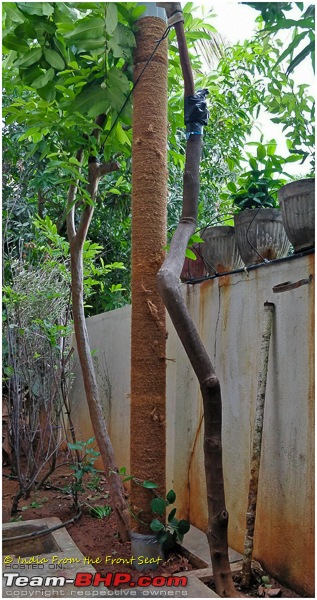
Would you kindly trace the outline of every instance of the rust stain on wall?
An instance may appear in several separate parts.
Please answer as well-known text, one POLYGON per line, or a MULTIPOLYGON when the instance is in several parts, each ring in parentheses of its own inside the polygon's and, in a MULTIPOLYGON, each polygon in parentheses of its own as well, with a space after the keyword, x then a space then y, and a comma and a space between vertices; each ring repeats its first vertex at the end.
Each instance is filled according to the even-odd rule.
POLYGON ((212 292, 212 286, 216 284, 215 280, 208 280, 199 284, 199 332, 201 337, 203 337, 205 326, 205 315, 207 314, 206 307, 206 301, 212 292))
POLYGON ((299 532, 298 523, 298 517, 289 511, 288 514, 283 509, 283 503, 275 509, 269 512, 266 510, 258 511, 257 518, 257 522, 262 524, 262 528, 257 527, 255 538, 255 542, 254 559, 259 561, 265 570, 269 572, 271 576, 276 577, 280 582, 285 584, 295 591, 302 594, 309 594, 309 596, 314 597, 314 547, 309 540, 309 536, 306 536, 302 528, 299 532), (305 553, 293 551, 295 546, 302 547, 298 542, 299 537, 305 537, 305 553), (272 522, 278 525, 273 529, 264 525, 272 522), (287 531, 287 537, 288 543, 285 543, 285 531, 287 531))
POLYGON ((204 424, 203 405, 200 392, 198 392, 196 404, 197 408, 197 426, 189 460, 188 471, 188 480, 190 496, 189 519, 191 523, 203 531, 207 530, 208 514, 206 488, 204 462, 203 442, 204 440, 204 424))
POLYGON ((219 278, 219 305, 220 303, 219 309, 222 315, 221 324, 221 332, 227 331, 228 325, 229 312, 230 302, 231 278, 229 275, 224 275, 219 278))

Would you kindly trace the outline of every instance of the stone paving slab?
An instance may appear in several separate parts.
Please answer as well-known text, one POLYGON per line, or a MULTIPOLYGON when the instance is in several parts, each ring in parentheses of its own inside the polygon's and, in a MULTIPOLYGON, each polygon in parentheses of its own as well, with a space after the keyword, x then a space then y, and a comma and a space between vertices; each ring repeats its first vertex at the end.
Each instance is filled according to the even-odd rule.
MULTIPOLYGON (((206 535, 205 533, 193 526, 191 526, 189 531, 186 535, 185 540, 186 549, 207 563, 207 565, 211 565, 210 551, 206 535)), ((229 562, 232 563, 238 561, 242 559, 242 554, 241 554, 230 548, 229 549, 229 562)))

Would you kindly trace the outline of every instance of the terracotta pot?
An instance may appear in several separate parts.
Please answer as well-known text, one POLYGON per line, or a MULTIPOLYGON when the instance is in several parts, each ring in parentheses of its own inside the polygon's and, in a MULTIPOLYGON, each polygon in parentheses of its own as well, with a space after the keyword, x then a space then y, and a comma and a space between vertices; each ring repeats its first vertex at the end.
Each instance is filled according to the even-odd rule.
POLYGON ((183 268, 180 277, 181 281, 184 282, 189 281, 193 279, 200 279, 207 275, 207 273, 203 258, 202 257, 202 248, 203 244, 194 244, 191 249, 197 257, 196 260, 185 258, 183 268))
POLYGON ((315 178, 297 180, 287 184, 280 189, 278 194, 282 217, 286 233, 290 241, 294 247, 295 252, 299 252, 305 250, 315 247, 315 178))
POLYGON ((243 262, 240 256, 235 236, 235 228, 230 226, 216 226, 205 229, 201 236, 204 240, 204 244, 202 244, 202 253, 208 273, 211 275, 218 273, 228 272, 243 267, 243 262))
POLYGON ((272 260, 286 256, 288 252, 290 244, 285 232, 281 214, 279 210, 274 208, 262 208, 258 209, 251 209, 245 210, 235 215, 234 219, 236 234, 236 238, 240 254, 245 264, 250 265, 260 263, 265 260, 272 260))

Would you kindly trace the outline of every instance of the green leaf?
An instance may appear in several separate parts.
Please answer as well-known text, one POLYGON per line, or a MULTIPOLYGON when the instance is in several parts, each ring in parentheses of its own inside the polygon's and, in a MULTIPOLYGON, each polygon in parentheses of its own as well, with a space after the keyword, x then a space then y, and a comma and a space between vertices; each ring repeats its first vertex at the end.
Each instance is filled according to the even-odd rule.
POLYGON ((156 532, 160 531, 164 529, 164 525, 157 519, 153 519, 150 525, 151 530, 155 532, 156 532))
MULTIPOLYGON (((116 127, 116 135, 120 143, 124 145, 125 144, 131 145, 131 142, 124 130, 123 130, 121 125, 119 122, 116 127)), ((120 194, 119 190, 117 190, 113 193, 118 193, 120 194)))
POLYGON ((166 505, 165 501, 161 498, 153 498, 151 501, 151 508, 153 512, 158 514, 161 516, 163 516, 165 512, 166 506, 166 505))
POLYGON ((269 156, 273 156, 275 153, 277 145, 277 143, 275 139, 271 139, 268 144, 267 149, 267 155, 269 156))
POLYGON ((256 170, 258 167, 257 161, 253 158, 250 158, 249 161, 249 163, 252 169, 256 170))
POLYGON ((117 8, 115 4, 116 3, 106 3, 106 15, 105 22, 106 30, 109 35, 113 34, 117 26, 118 22, 117 8))
POLYGON ((289 163, 296 162, 300 160, 302 160, 303 157, 302 154, 297 154, 299 155, 292 154, 286 158, 286 162, 289 163))
POLYGON ((174 491, 175 490, 170 490, 167 494, 166 498, 170 505, 174 503, 176 499, 176 495, 174 491))
POLYGON ((40 48, 34 48, 26 52, 21 58, 16 61, 15 66, 18 67, 22 68, 26 68, 34 64, 39 62, 42 56, 42 49, 40 48))
POLYGON ((33 136, 38 134, 39 131, 38 126, 35 126, 28 129, 28 130, 19 137, 18 142, 20 142, 30 137, 33 139, 33 136))
POLYGON ((54 9, 50 2, 21 2, 16 4, 19 10, 27 15, 50 16, 54 13, 54 9))
POLYGON ((45 86, 54 78, 55 72, 53 68, 51 68, 33 81, 32 85, 35 89, 42 88, 45 86))
POLYGON ((235 167, 235 163, 234 162, 231 158, 227 158, 227 163, 230 171, 233 171, 235 167))
POLYGON ((120 71, 117 67, 113 67, 109 69, 108 74, 107 83, 107 87, 116 88, 123 93, 128 93, 130 89, 130 83, 128 79, 125 74, 120 71))
POLYGON ((175 508, 173 509, 172 509, 168 516, 168 521, 169 523, 174 519, 177 509, 175 508))
POLYGON ((85 446, 86 444, 86 446, 91 444, 95 442, 95 438, 94 436, 90 438, 84 443, 85 446))
MULTIPOLYGON (((266 155, 266 150, 264 145, 260 144, 257 147, 257 158, 260 160, 264 159, 266 155)), ((251 160, 250 163, 251 165, 251 160)))
POLYGON ((150 481, 146 480, 142 482, 142 487, 149 489, 154 489, 158 488, 158 485, 150 481))
POLYGON ((99 39, 101 47, 105 43, 104 30, 105 24, 103 19, 99 17, 86 17, 78 22, 77 26, 73 31, 68 34, 65 34, 65 37, 73 43, 75 43, 78 41, 89 40, 94 39, 98 41, 99 39))
POLYGON ((94 84, 81 91, 75 99, 71 106, 71 110, 74 112, 78 112, 82 114, 87 113, 91 110, 94 105, 98 105, 104 109, 99 112, 99 114, 108 109, 110 103, 108 98, 106 97, 105 90, 101 88, 100 84, 94 84))
POLYGON ((14 50, 17 52, 24 53, 28 50, 29 50, 29 47, 25 40, 21 39, 19 39, 15 36, 11 34, 8 34, 3 40, 3 44, 7 49, 14 50))
POLYGON ((162 530, 157 533, 157 540, 162 544, 170 538, 171 536, 170 532, 163 530, 162 530))
POLYGON ((295 68, 301 62, 311 53, 314 51, 315 43, 316 42, 312 41, 293 59, 288 68, 286 72, 288 76, 295 68))
POLYGON ((120 71, 116 67, 112 67, 108 72, 107 85, 105 92, 105 96, 108 100, 110 105, 118 112, 120 111, 126 99, 125 95, 129 90, 130 85, 128 80, 126 76, 120 71))
POLYGON ((204 243, 204 241, 199 234, 196 233, 192 235, 189 240, 188 245, 189 246, 193 245, 195 243, 204 243))
POLYGON ((170 526, 174 529, 177 529, 178 528, 179 520, 176 518, 174 517, 169 520, 169 522, 170 526))
POLYGON ((273 68, 275 69, 286 57, 287 56, 292 53, 295 48, 297 48, 301 40, 307 36, 307 32, 302 32, 302 33, 296 36, 286 49, 280 56, 273 68))
POLYGON ((27 69, 23 69, 19 70, 19 74, 21 78, 21 79, 26 85, 31 86, 33 81, 37 78, 42 75, 43 71, 37 66, 33 66, 27 69))
POLYGON ((50 66, 59 71, 63 70, 65 67, 65 63, 62 57, 55 51, 51 49, 48 49, 44 48, 44 56, 46 60, 49 64, 50 66))
POLYGON ((178 524, 178 532, 184 535, 185 534, 189 531, 190 527, 190 523, 186 520, 181 519, 178 524))
POLYGON ((90 511, 91 516, 97 518, 101 519, 111 514, 111 507, 108 505, 104 505, 106 506, 96 506, 91 508, 90 511))
POLYGON ((77 443, 68 443, 68 446, 70 450, 82 450, 83 446, 84 445, 80 442, 75 442, 77 443))
POLYGON ((4 2, 2 5, 5 14, 9 16, 12 21, 18 23, 23 23, 24 19, 24 17, 21 12, 17 8, 15 3, 11 2, 4 2))
MULTIPOLYGON (((131 13, 131 17, 132 21, 134 21, 138 19, 145 11, 146 10, 146 6, 144 5, 137 5, 132 9, 131 13)), ((129 20, 128 18, 127 20, 129 20)))
POLYGON ((134 35, 130 29, 121 23, 119 22, 113 35, 110 39, 108 45, 110 50, 112 51, 115 58, 130 58, 131 54, 131 49, 136 45, 134 35))
POLYGON ((235 193, 237 190, 236 186, 234 182, 229 182, 227 185, 228 190, 233 193, 235 193))
POLYGON ((187 247, 185 254, 186 258, 188 258, 192 260, 197 260, 197 257, 195 253, 194 255, 194 252, 188 248, 187 247))

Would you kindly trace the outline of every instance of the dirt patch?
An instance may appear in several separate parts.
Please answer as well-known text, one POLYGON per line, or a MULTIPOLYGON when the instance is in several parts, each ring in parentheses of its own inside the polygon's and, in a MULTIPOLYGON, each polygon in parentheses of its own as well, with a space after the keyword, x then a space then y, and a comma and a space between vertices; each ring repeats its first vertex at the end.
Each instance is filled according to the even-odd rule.
MULTIPOLYGON (((89 557, 94 561, 99 558, 101 562, 92 562, 96 571, 102 574, 123 572, 131 574, 133 580, 136 584, 140 574, 131 566, 127 564, 121 565, 113 561, 124 558, 128 561, 132 558, 130 541, 123 544, 119 542, 114 514, 100 519, 91 516, 89 507, 104 506, 109 503, 109 491, 105 478, 86 475, 84 483, 86 492, 80 495, 82 506, 82 515, 78 521, 65 527, 84 556, 89 557), (107 556, 109 560, 105 563, 107 556)), ((63 523, 73 517, 75 513, 71 494, 65 494, 62 490, 70 485, 72 478, 72 471, 67 465, 61 465, 51 476, 48 485, 39 491, 31 494, 30 498, 20 501, 18 519, 24 521, 49 517, 58 517, 63 523)), ((143 574, 168 576, 181 571, 190 571, 194 568, 187 559, 179 554, 172 554, 154 571, 146 570, 143 574)), ((18 488, 17 479, 10 479, 10 467, 3 467, 3 523, 10 522, 11 518, 10 514, 12 499, 18 488)), ((301 596, 281 585, 275 580, 271 578, 269 584, 272 588, 266 587, 268 598, 271 589, 281 589, 279 597, 285 598, 306 597, 301 596)), ((257 580, 245 594, 246 597, 259 597, 259 583, 257 580)), ((235 575, 235 583, 239 589, 239 576, 235 575)), ((213 582, 207 582, 208 587, 214 589, 213 582)), ((130 586, 122 584, 122 588, 130 586)))
MULTIPOLYGON (((140 574, 133 567, 126 564, 110 563, 119 559, 132 560, 131 543, 119 543, 115 519, 113 515, 99 519, 91 516, 89 507, 104 506, 109 503, 108 488, 105 478, 101 477, 98 482, 88 475, 84 486, 90 485, 93 489, 87 489, 81 496, 82 508, 82 515, 78 521, 65 527, 84 556, 91 558, 94 568, 101 574, 121 572, 130 573, 135 584, 140 574), (102 562, 94 562, 99 558, 102 562)), ((34 493, 26 500, 21 500, 19 505, 18 520, 24 521, 49 517, 57 517, 63 522, 69 520, 75 513, 71 495, 63 493, 62 488, 69 486, 72 478, 70 469, 64 466, 57 469, 50 479, 48 485, 39 491, 34 493)), ((16 479, 10 479, 10 467, 3 467, 3 523, 10 522, 12 498, 19 488, 16 479)), ((180 555, 174 554, 158 567, 155 574, 167 576, 180 571, 192 570, 192 566, 186 558, 180 555)), ((155 575, 153 571, 148 570, 141 573, 155 575)), ((123 583, 122 588, 127 587, 123 583)))

